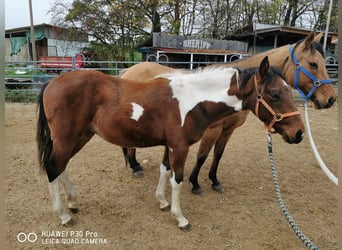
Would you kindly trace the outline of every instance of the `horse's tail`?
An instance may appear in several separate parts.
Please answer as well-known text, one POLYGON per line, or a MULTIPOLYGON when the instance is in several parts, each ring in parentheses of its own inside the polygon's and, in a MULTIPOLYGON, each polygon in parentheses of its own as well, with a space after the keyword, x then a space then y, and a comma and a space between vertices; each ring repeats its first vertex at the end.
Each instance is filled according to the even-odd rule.
POLYGON ((125 161, 126 168, 127 167, 129 160, 128 148, 124 147, 122 147, 123 152, 125 161))
POLYGON ((47 167, 51 161, 51 157, 53 145, 53 142, 51 138, 51 133, 48 124, 44 108, 43 101, 43 97, 44 91, 48 83, 46 83, 42 88, 39 95, 38 100, 38 116, 37 131, 36 138, 38 146, 38 158, 41 169, 45 171, 47 170, 47 167))

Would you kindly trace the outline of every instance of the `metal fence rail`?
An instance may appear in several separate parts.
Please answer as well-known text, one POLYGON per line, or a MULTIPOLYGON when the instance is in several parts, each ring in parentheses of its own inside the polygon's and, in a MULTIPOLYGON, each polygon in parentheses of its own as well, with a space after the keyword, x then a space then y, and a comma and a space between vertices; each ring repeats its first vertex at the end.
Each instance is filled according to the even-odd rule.
MULTIPOLYGON (((5 95, 6 101, 15 102, 35 102, 41 86, 61 73, 78 69, 76 60, 72 60, 72 67, 54 67, 44 68, 40 67, 41 63, 40 61, 17 61, 5 62, 6 66, 5 69, 5 85, 6 89, 5 95)), ((121 71, 140 62, 134 61, 85 61, 85 68, 80 68, 80 70, 90 70, 88 69, 98 70, 111 75, 115 76, 119 75, 121 71)), ((327 70, 329 75, 337 89, 338 71, 338 64, 327 64, 327 70)), ((158 62, 165 65, 173 67, 177 66, 182 68, 186 68, 190 69, 190 62, 158 62)), ((212 62, 193 62, 191 67, 195 68, 214 63, 212 62)), ((296 91, 294 91, 294 97, 299 102, 301 98, 297 95, 296 91)), ((48 61, 44 61, 44 63, 48 63, 48 61)))

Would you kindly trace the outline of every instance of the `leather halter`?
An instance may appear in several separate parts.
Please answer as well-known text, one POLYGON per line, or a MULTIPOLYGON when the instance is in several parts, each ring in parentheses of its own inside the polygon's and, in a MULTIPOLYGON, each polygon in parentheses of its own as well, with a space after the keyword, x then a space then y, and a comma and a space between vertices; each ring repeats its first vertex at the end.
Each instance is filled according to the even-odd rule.
POLYGON ((313 75, 304 67, 299 63, 294 53, 294 49, 293 48, 290 44, 289 49, 292 60, 296 68, 295 73, 294 88, 297 89, 302 98, 307 100, 311 98, 312 94, 315 92, 318 87, 324 84, 332 84, 332 82, 330 79, 326 80, 320 80, 318 79, 313 75), (310 78, 313 83, 313 86, 307 95, 300 89, 299 84, 299 72, 301 72, 307 76, 309 78, 310 78))
POLYGON ((300 113, 299 111, 295 111, 282 114, 283 113, 276 113, 272 107, 265 101, 262 95, 263 94, 259 92, 257 83, 256 76, 254 76, 254 82, 257 95, 256 96, 256 100, 257 100, 255 108, 255 113, 258 118, 259 118, 259 107, 260 103, 272 114, 273 118, 273 119, 267 126, 265 122, 265 124, 267 131, 270 132, 275 123, 280 121, 287 117, 298 115, 300 115, 300 113))

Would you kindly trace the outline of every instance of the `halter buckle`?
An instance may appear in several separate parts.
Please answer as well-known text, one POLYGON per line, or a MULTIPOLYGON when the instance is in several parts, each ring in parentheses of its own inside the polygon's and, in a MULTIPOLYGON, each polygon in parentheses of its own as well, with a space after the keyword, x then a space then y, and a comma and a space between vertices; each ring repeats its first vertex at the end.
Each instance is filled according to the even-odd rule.
POLYGON ((319 80, 317 80, 313 82, 314 86, 319 87, 321 85, 321 81, 319 80))
POLYGON ((256 97, 256 99, 259 103, 263 98, 261 94, 257 94, 256 97))
POLYGON ((276 113, 275 115, 274 113, 274 118, 275 122, 278 122, 282 120, 283 119, 283 115, 280 113, 276 113))
POLYGON ((303 66, 299 63, 295 64, 296 69, 299 69, 303 66))

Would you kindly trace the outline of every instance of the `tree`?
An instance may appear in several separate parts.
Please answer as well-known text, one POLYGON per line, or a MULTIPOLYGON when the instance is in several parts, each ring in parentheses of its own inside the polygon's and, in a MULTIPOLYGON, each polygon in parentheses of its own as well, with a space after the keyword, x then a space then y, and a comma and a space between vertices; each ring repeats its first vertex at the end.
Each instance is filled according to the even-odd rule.
MULTIPOLYGON (((51 12, 56 25, 72 27, 89 35, 92 39, 103 59, 110 59, 125 60, 128 51, 132 56, 135 47, 142 41, 150 38, 153 32, 168 32, 172 34, 195 35, 208 38, 221 39, 231 33, 240 32, 247 27, 252 27, 255 22, 271 24, 306 27, 311 29, 324 27, 328 0, 228 0, 138 0, 134 1, 128 0, 75 0, 70 6, 62 0, 56 0, 51 12)), ((331 22, 332 30, 337 31, 337 15, 336 10, 337 0, 335 0, 331 22)))

